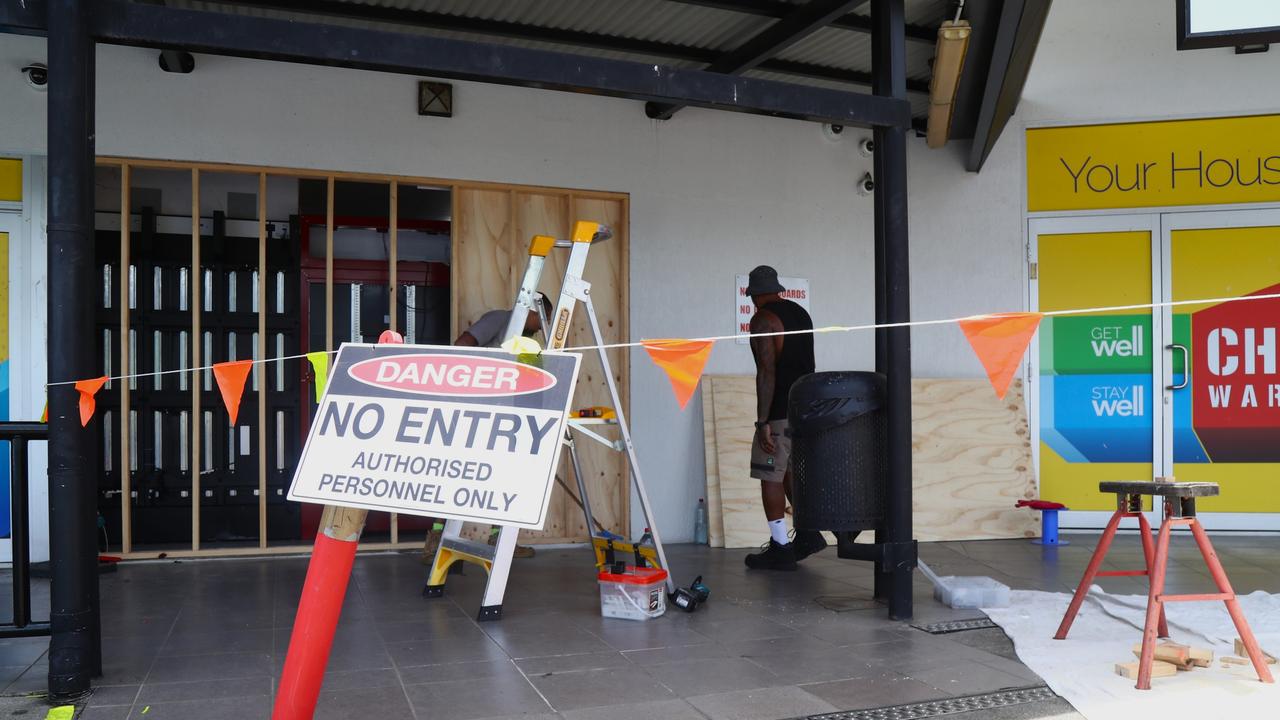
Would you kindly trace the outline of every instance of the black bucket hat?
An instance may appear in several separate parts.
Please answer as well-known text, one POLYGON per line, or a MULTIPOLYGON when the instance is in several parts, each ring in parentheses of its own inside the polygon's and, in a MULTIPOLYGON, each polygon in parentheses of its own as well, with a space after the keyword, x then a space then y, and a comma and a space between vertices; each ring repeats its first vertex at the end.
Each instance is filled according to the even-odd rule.
POLYGON ((765 265, 761 265, 752 270, 749 275, 749 280, 746 294, 751 297, 784 292, 785 288, 779 283, 777 271, 772 267, 765 265))

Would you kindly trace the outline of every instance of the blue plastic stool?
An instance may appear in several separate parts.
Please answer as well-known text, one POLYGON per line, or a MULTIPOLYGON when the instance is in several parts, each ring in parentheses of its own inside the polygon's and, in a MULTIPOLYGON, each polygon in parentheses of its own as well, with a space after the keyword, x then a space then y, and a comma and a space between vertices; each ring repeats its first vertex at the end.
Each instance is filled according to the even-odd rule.
POLYGON ((1039 511, 1042 513, 1042 538, 1030 541, 1034 544, 1054 546, 1065 545, 1071 544, 1068 541, 1059 537, 1059 523, 1058 514, 1061 509, 1048 509, 1039 511))

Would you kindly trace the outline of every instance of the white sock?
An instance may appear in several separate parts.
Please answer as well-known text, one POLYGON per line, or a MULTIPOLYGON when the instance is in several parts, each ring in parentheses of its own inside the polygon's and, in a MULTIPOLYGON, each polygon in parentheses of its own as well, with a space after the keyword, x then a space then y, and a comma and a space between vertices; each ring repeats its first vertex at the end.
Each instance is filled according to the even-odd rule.
POLYGON ((790 541, 787 531, 786 524, 784 519, 769 521, 770 534, 773 540, 781 545, 787 545, 790 541))

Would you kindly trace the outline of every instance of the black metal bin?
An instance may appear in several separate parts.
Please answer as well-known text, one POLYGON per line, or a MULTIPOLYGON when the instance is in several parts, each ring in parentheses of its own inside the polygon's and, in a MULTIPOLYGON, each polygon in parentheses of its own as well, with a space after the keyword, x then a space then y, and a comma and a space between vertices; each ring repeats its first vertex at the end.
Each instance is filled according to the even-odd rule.
POLYGON ((788 413, 789 433, 792 440, 791 460, 794 521, 795 527, 802 530, 857 531, 874 529, 883 517, 886 459, 885 376, 874 372, 839 371, 814 373, 803 377, 794 384, 789 394, 788 413))

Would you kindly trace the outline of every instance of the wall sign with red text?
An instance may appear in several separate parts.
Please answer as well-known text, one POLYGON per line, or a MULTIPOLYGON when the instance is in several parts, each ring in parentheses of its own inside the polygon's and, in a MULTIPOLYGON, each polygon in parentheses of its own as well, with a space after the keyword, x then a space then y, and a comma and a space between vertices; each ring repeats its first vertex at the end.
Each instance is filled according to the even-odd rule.
MULTIPOLYGON (((735 296, 736 334, 748 334, 750 330, 750 321, 755 312, 755 308, 750 297, 746 293, 750 277, 746 274, 738 274, 736 278, 735 296)), ((807 311, 811 313, 809 280, 803 278, 787 277, 779 276, 778 281, 785 289, 781 296, 786 299, 796 302, 807 311)), ((736 344, 749 344, 749 339, 744 338, 736 340, 736 344)))
POLYGON ((581 356, 560 353, 520 356, 496 349, 401 345, 344 344, 340 349, 328 385, 313 422, 288 494, 291 500, 541 529, 544 522, 581 356))

